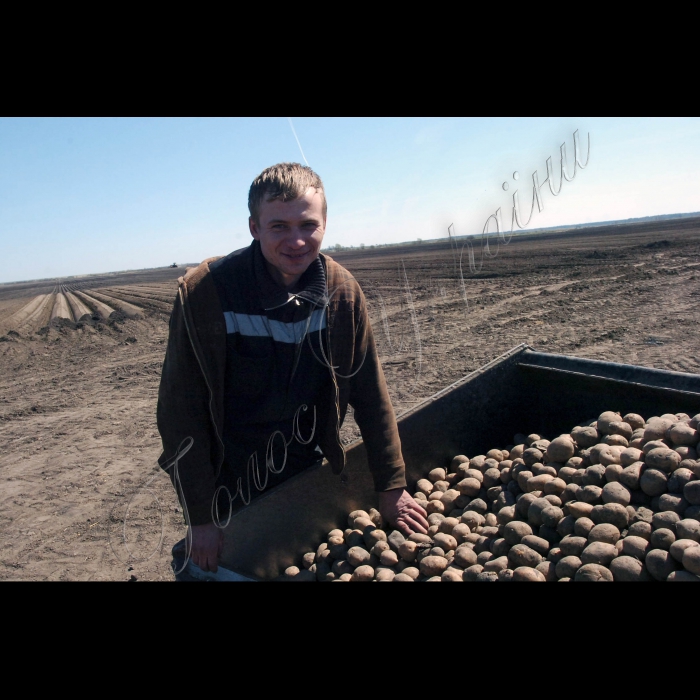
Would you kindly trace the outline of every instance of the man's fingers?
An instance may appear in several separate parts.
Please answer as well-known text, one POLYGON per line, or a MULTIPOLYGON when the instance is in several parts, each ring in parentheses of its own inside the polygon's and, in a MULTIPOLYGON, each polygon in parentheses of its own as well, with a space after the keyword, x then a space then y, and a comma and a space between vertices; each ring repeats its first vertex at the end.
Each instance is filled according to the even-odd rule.
POLYGON ((413 532, 410 527, 401 520, 397 520, 395 524, 396 528, 400 530, 406 537, 410 536, 413 532))
POLYGON ((427 514, 424 514, 415 509, 411 509, 408 513, 412 519, 418 522, 426 528, 426 529, 430 527, 429 521, 427 519, 427 514))
POLYGON ((420 532, 426 534, 429 526, 425 526, 418 520, 411 515, 413 514, 406 514, 404 517, 406 524, 414 530, 412 531, 420 532))

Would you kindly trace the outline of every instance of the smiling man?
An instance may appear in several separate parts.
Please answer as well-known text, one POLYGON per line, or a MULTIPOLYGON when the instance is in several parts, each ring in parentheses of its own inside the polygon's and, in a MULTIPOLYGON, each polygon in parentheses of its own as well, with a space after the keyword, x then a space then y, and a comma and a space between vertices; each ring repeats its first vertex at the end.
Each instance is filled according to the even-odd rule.
POLYGON ((208 259, 181 279, 170 325, 170 334, 162 373, 157 414, 164 449, 159 462, 172 478, 188 524, 192 561, 205 571, 217 571, 222 532, 231 514, 264 491, 326 458, 335 474, 341 475, 346 461, 339 433, 349 403, 353 407, 367 450, 369 464, 383 517, 406 534, 428 530, 427 514, 405 489, 405 470, 395 417, 373 338, 364 296, 353 275, 320 251, 326 227, 326 201, 322 181, 310 168, 294 163, 281 163, 265 170, 253 181, 249 195, 251 245, 225 257, 208 259), (185 454, 181 446, 188 436, 193 440, 185 454))

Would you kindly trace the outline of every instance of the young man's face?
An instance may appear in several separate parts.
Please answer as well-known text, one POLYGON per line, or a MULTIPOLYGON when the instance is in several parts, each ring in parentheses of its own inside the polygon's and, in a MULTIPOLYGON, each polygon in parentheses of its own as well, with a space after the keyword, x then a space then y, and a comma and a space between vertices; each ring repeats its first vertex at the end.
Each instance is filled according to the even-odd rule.
POLYGON ((284 287, 291 290, 308 267, 318 255, 325 231, 326 222, 323 213, 323 194, 310 187, 304 195, 292 201, 284 202, 277 200, 263 202, 260 207, 259 222, 249 217, 249 226, 252 236, 259 241, 270 272, 275 280, 284 287))

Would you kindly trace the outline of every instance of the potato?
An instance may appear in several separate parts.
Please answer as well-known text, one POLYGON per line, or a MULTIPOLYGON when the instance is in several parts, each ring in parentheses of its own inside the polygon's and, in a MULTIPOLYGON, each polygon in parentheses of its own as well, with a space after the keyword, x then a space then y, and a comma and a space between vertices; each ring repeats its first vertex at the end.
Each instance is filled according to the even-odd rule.
POLYGON ((700 543, 700 522, 690 518, 681 520, 676 523, 675 530, 676 537, 679 539, 684 539, 693 540, 700 543))
POLYGON ((638 489, 642 470, 645 464, 641 461, 637 461, 625 468, 623 470, 619 478, 620 483, 621 483, 630 489, 638 489))
POLYGON ((677 422, 667 431, 667 435, 671 442, 676 446, 696 446, 700 438, 696 429, 684 422, 677 422))
POLYGON ((481 515, 485 515, 488 511, 488 507, 485 501, 480 498, 474 498, 468 505, 464 511, 472 511, 476 512, 481 515))
POLYGON ((549 550, 550 546, 548 541, 540 537, 533 535, 525 535, 519 543, 532 549, 542 556, 546 556, 549 550))
POLYGON ((680 467, 674 471, 669 478, 667 484, 668 492, 674 494, 683 495, 686 484, 690 483, 694 478, 692 471, 686 468, 680 467))
POLYGON ((644 427, 645 423, 644 419, 640 415, 632 413, 629 413, 622 417, 623 422, 625 422, 630 425, 633 430, 637 430, 644 427))
POLYGON ((610 437, 620 437, 626 440, 630 439, 633 433, 633 429, 631 425, 622 420, 611 422, 609 426, 611 432, 607 435, 610 437))
POLYGON ((465 468, 468 468, 470 461, 468 457, 464 455, 457 455, 451 460, 450 472, 456 472, 461 466, 465 466, 465 468))
POLYGON ((646 581, 651 580, 651 578, 642 562, 633 556, 623 555, 614 559, 610 564, 609 568, 615 581, 631 582, 632 581, 646 581))
POLYGON ((485 522, 485 518, 480 514, 474 511, 465 511, 460 518, 460 522, 469 526, 473 532, 477 527, 483 526, 485 522))
POLYGON ((434 468, 429 472, 428 477, 429 480, 434 483, 438 481, 444 481, 446 476, 446 471, 442 468, 434 468))
POLYGON ((363 537, 366 546, 369 550, 376 544, 381 541, 387 541, 387 534, 382 530, 377 528, 373 530, 366 530, 363 537))
POLYGON ((571 433, 571 437, 579 448, 589 448, 599 443, 600 435, 595 427, 588 427, 576 426, 571 433))
POLYGON ((368 512, 364 510, 356 510, 351 512, 348 516, 348 525, 352 530, 354 527, 354 521, 358 518, 364 518, 370 520, 370 516, 368 512))
POLYGON ((480 564, 475 564, 465 569, 463 575, 463 581, 467 582, 471 582, 476 581, 479 574, 483 572, 483 568, 480 564))
POLYGON ((585 469, 583 474, 582 485, 593 485, 603 487, 607 482, 605 477, 606 467, 600 464, 595 464, 585 469))
POLYGON ((359 546, 353 546, 346 552, 346 560, 355 568, 368 563, 371 555, 367 550, 359 546))
POLYGON ((495 467, 491 467, 483 473, 483 487, 488 489, 492 487, 500 484, 501 473, 499 469, 495 467))
POLYGON ((681 570, 677 570, 668 575, 666 581, 667 581, 700 582, 700 577, 692 574, 686 571, 681 570))
POLYGON ((680 515, 684 513, 688 505, 689 505, 686 499, 682 496, 676 494, 664 493, 659 498, 658 509, 662 511, 671 511, 680 515))
POLYGON ((578 496, 581 501, 594 505, 600 503, 602 499, 602 488, 594 485, 586 485, 578 492, 578 496))
POLYGON ((655 530, 652 533, 650 540, 650 546, 652 549, 669 550, 671 546, 676 540, 674 532, 666 528, 660 528, 655 530))
POLYGON ((588 542, 603 542, 615 545, 620 538, 620 532, 614 525, 607 523, 601 523, 593 527, 588 534, 588 542))
POLYGON ((622 484, 614 481, 606 484, 603 488, 601 496, 603 503, 616 503, 626 507, 630 503, 631 497, 629 489, 622 484))
POLYGON ((451 550, 455 550, 457 548, 458 544, 455 538, 451 535, 439 532, 433 538, 435 545, 441 548, 445 551, 451 550))
POLYGON ((667 512, 654 513, 652 520, 652 527, 654 530, 662 528, 668 529, 675 534, 676 524, 680 521, 680 517, 674 512, 667 511, 667 512))
POLYGON ((657 417, 652 417, 647 422, 644 432, 644 438, 645 442, 657 440, 662 440, 665 436, 666 431, 673 425, 675 421, 664 419, 657 417))
POLYGON ((651 525, 649 523, 642 521, 638 521, 632 524, 631 524, 628 530, 627 538, 632 537, 639 537, 644 539, 648 542, 650 540, 652 529, 651 525))
POLYGON ((346 545, 342 536, 331 536, 328 542, 330 554, 331 557, 336 560, 343 560, 348 549, 347 545, 346 545))
POLYGON ((543 454, 539 449, 528 447, 523 453, 522 458, 524 462, 527 466, 531 466, 536 463, 541 463, 543 458, 543 454))
POLYGON ((624 468, 628 467, 643 459, 643 452, 637 448, 629 447, 620 452, 620 465, 624 468))
POLYGON ((379 558, 383 552, 388 550, 393 551, 387 541, 378 541, 370 550, 370 554, 371 554, 379 558))
POLYGON ((582 501, 574 501, 566 504, 570 515, 577 519, 589 516, 593 509, 593 505, 582 501))
POLYGON ((568 436, 566 437, 558 437, 551 442, 547 448, 546 453, 546 459, 549 461, 564 463, 574 455, 575 447, 573 440, 568 436))
POLYGON ((691 481, 686 483, 683 489, 683 494, 688 503, 692 505, 700 505, 700 480, 691 481))
POLYGON ((604 472, 605 480, 608 483, 619 482, 623 469, 622 465, 615 464, 611 464, 606 467, 604 472))
POLYGON ((612 572, 604 566, 594 563, 587 563, 578 569, 574 578, 575 581, 602 582, 612 582, 614 579, 612 572))
POLYGON ((371 566, 367 565, 359 565, 355 570, 352 575, 350 580, 356 582, 363 582, 372 581, 375 574, 374 570, 371 566))
POLYGON ((628 440, 623 436, 619 434, 609 434, 611 435, 606 435, 603 439, 604 444, 611 446, 626 448, 629 446, 628 440))
POLYGON ((484 571, 489 571, 497 573, 503 570, 508 568, 508 559, 506 555, 498 557, 493 557, 484 564, 484 571))
POLYGON ((664 472, 653 468, 647 468, 641 475, 639 482, 640 489, 646 494, 653 497, 658 496, 665 492, 666 490, 668 479, 664 472))
POLYGON ((577 570, 582 566, 582 562, 578 556, 565 556, 556 563, 555 568, 555 574, 559 579, 564 578, 573 578, 577 570))
POLYGON ((403 573, 399 573, 394 576, 393 581, 398 582, 413 582, 414 578, 402 572, 403 573))
POLYGON ((569 556, 576 556, 578 557, 588 544, 587 538, 580 536, 574 535, 565 537, 559 542, 559 547, 564 557, 569 556))
POLYGON ((603 542, 591 542, 583 551, 580 557, 583 564, 599 564, 603 566, 608 566, 611 562, 618 554, 616 547, 611 544, 603 542))
POLYGON ((331 570, 335 575, 338 578, 345 574, 353 574, 354 568, 348 561, 344 560, 337 560, 333 562, 331 570))
POLYGON ((700 575, 700 546, 696 547, 690 547, 684 551, 682 559, 682 564, 686 571, 696 575, 700 575))
POLYGON ((681 456, 681 460, 697 460, 698 454, 696 448, 687 446, 677 446, 673 449, 681 456))
POLYGON ((573 534, 575 537, 579 537, 583 538, 587 540, 589 534, 595 525, 595 524, 590 518, 582 517, 583 518, 578 518, 574 524, 574 530, 573 534))
POLYGON ((538 498, 532 501, 528 509, 527 519, 530 524, 534 526, 538 526, 542 524, 541 514, 544 509, 552 505, 550 501, 544 498, 538 498))
POLYGON ((543 559, 539 553, 524 544, 515 544, 507 554, 509 567, 515 570, 520 567, 536 567, 543 559))
POLYGON ((424 508, 428 514, 437 513, 444 513, 445 507, 443 503, 439 500, 430 500, 425 504, 424 508))
POLYGON ((609 434, 611 431, 610 427, 612 423, 622 421, 622 417, 619 413, 611 411, 606 411, 601 413, 597 420, 597 428, 600 433, 605 434, 609 434))
POLYGON ((434 490, 433 484, 430 480, 426 479, 420 479, 416 484, 417 491, 422 492, 425 496, 429 496, 434 490))
POLYGON ((546 580, 543 574, 535 568, 522 566, 514 569, 512 579, 514 581, 522 581, 545 582, 546 580))
MULTIPOLYGON (((647 554, 645 561, 645 566, 652 577, 658 581, 665 581, 669 575, 676 569, 676 563, 668 551, 660 549, 651 549, 647 554)), ((688 568, 683 561, 686 569, 688 568)))
POLYGON ((519 544, 523 537, 532 534, 532 529, 530 525, 521 521, 511 521, 504 526, 503 533, 503 537, 509 545, 515 545, 519 544))
POLYGON ((468 477, 459 482, 456 486, 462 496, 476 497, 481 489, 481 482, 472 477, 468 477))
POLYGON ((377 582, 392 582, 397 574, 392 569, 388 568, 378 568, 374 570, 376 571, 375 575, 377 582))
POLYGON ((651 450, 646 454, 644 461, 648 467, 670 473, 680 466, 681 456, 674 450, 667 448, 658 447, 651 450))
POLYGON ((449 568, 442 572, 440 579, 443 582, 461 582, 463 579, 463 572, 456 569, 451 569, 449 568))
POLYGON ((653 449, 657 449, 658 448, 663 449, 667 449, 670 447, 662 440, 654 440, 645 443, 641 449, 643 453, 644 457, 653 449))
POLYGON ((482 471, 483 466, 486 460, 487 459, 485 455, 478 455, 470 459, 470 467, 477 470, 482 471))
POLYGON ((558 524, 564 517, 563 510, 556 506, 550 505, 543 509, 540 515, 541 520, 543 525, 554 528, 557 528, 558 524))
POLYGON ((621 464, 621 454, 627 447, 627 445, 606 445, 599 451, 598 458, 599 462, 605 467, 611 464, 621 464))
POLYGON ((454 563, 459 566, 465 569, 469 568, 477 563, 477 553, 472 549, 465 545, 459 545, 455 551, 454 558, 454 563))

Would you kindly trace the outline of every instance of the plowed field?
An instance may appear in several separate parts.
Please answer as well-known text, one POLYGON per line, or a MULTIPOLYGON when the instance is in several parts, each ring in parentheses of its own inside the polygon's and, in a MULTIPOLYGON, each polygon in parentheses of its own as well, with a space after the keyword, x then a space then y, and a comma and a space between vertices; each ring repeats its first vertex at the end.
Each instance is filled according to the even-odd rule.
MULTIPOLYGON (((164 269, 0 286, 0 480, 0 578, 19 580, 171 580, 170 547, 184 535, 183 518, 168 479, 156 466, 160 443, 155 422, 157 390, 165 347, 169 313, 182 269, 164 269)), ((459 251, 443 242, 341 252, 332 256, 356 275, 369 300, 373 326, 397 414, 524 341, 539 350, 687 372, 700 372, 697 327, 700 322, 700 219, 664 223, 589 228, 573 232, 514 238, 475 273, 469 271, 466 248, 462 257, 463 282, 459 274, 459 251)), ((346 443, 358 435, 351 417, 342 430, 346 443)), ((482 255, 476 240, 476 265, 482 255)))

